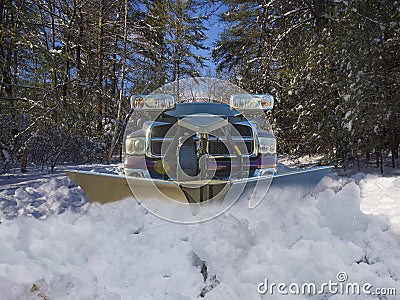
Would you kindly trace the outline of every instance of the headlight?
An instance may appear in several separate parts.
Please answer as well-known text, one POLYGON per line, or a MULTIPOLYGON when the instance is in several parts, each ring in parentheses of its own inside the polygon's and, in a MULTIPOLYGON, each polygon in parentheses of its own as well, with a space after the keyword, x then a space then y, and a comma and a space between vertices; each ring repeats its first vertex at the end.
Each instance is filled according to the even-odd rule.
POLYGON ((131 96, 131 108, 134 109, 140 109, 153 111, 163 110, 168 109, 174 107, 175 103, 175 99, 172 95, 164 94, 152 94, 148 95, 137 95, 131 96))
POLYGON ((272 109, 274 104, 274 99, 272 95, 266 94, 234 94, 233 96, 232 94, 230 101, 231 107, 235 108, 239 110, 258 110, 256 109, 268 110, 272 109))
POLYGON ((259 152, 263 154, 267 154, 274 155, 276 154, 276 140, 275 138, 271 138, 261 137, 258 139, 259 145, 259 152))
POLYGON ((144 137, 139 137, 135 138, 127 138, 126 141, 126 153, 130 155, 144 155, 145 153, 146 146, 146 142, 144 137))

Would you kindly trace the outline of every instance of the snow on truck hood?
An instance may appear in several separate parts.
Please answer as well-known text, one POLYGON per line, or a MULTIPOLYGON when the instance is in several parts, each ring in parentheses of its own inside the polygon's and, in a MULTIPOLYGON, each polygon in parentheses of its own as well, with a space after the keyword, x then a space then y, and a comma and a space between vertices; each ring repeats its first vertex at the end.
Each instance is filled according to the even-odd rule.
MULTIPOLYGON (((400 177, 386 178, 360 174, 351 178, 331 174, 324 178, 313 194, 301 198, 302 190, 277 189, 254 210, 247 210, 247 201, 240 201, 223 215, 211 221, 195 225, 182 225, 166 222, 150 214, 140 205, 129 199, 106 205, 84 203, 82 194, 67 177, 58 176, 42 181, 29 181, 23 186, 8 186, 4 179, 0 193, 0 290, 2 299, 36 299, 46 297, 50 299, 193 299, 202 294, 205 299, 260 299, 256 287, 266 278, 271 282, 295 283, 312 282, 317 284, 336 279, 338 272, 346 272, 349 282, 368 282, 377 287, 394 287, 400 293, 400 248, 393 231, 400 229, 395 215, 399 215, 398 201, 400 177), (29 214, 31 204, 41 211, 43 220, 20 214, 29 214), (392 224, 385 218, 362 213, 380 213, 389 211, 390 206, 392 224), (206 273, 202 262, 208 266, 206 273), (69 206, 68 200, 76 204, 69 206)), ((300 297, 308 299, 322 299, 320 295, 300 297)), ((361 295, 352 299, 366 299, 361 295)))

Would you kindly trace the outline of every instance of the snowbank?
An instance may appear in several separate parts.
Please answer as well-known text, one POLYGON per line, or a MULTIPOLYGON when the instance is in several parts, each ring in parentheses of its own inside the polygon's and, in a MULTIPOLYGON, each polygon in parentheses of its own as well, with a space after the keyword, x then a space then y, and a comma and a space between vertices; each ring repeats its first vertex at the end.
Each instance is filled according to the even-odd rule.
POLYGON ((394 176, 384 177, 369 175, 360 181, 361 195, 362 201, 361 206, 361 210, 365 213, 369 214, 384 215, 388 217, 390 221, 391 227, 395 232, 400 233, 400 176, 394 176))
MULTIPOLYGON (((345 272, 349 282, 370 283, 374 287, 396 288, 400 294, 400 248, 394 231, 399 230, 399 189, 400 177, 387 178, 357 174, 349 178, 333 174, 324 178, 313 194, 301 198, 302 191, 286 189, 272 190, 256 209, 248 210, 245 197, 223 215, 211 221, 191 226, 170 223, 157 218, 130 199, 102 206, 86 204, 80 190, 64 177, 57 176, 46 181, 33 182, 24 187, 10 188, 0 191, 0 211, 3 216, 0 231, 0 281, 1 299, 89 299, 193 299, 202 296, 206 299, 290 299, 294 298, 327 299, 369 299, 374 297, 325 294, 300 296, 273 294, 260 295, 257 290, 260 283, 265 281, 290 284, 310 282, 319 285, 335 279, 339 272, 345 272), (41 212, 40 218, 28 217, 26 211, 35 209, 41 212), (371 214, 383 214, 391 218, 377 216, 371 214)), ((396 299, 393 295, 385 299, 396 299)))

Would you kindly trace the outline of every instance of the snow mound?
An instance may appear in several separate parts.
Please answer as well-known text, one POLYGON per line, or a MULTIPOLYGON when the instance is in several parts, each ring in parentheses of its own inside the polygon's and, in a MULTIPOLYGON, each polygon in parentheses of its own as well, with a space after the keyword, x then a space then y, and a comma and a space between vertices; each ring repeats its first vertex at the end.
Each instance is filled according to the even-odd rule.
MULTIPOLYGON (((266 278, 271 282, 288 284, 310 282, 318 285, 336 279, 338 272, 346 272, 349 282, 370 283, 375 287, 396 288, 400 293, 400 249, 397 238, 392 229, 397 223, 371 214, 388 214, 394 221, 398 199, 399 177, 387 178, 358 174, 350 178, 333 174, 324 178, 313 194, 303 197, 301 190, 288 188, 271 189, 266 198, 253 210, 248 209, 245 197, 224 214, 210 221, 195 225, 183 225, 167 222, 154 216, 131 199, 101 206, 97 204, 84 204, 85 208, 57 210, 63 214, 56 214, 55 204, 78 201, 82 196, 65 178, 2 192, 1 196, 19 203, 44 199, 53 205, 43 207, 43 219, 29 217, 25 214, 3 222, 0 226, 0 288, 2 299, 128 299, 235 299, 291 299, 290 295, 260 295, 256 289, 266 278), (63 179, 68 185, 62 187, 63 179)), ((322 295, 304 295, 299 298, 312 299, 349 299, 349 296, 333 295, 327 292, 322 295)), ((366 295, 352 296, 351 299, 365 299, 366 295)), ((8 206, 3 204, 2 215, 8 206)), ((396 299, 394 295, 384 299, 396 299)))
POLYGON ((32 216, 36 218, 45 218, 51 214, 59 214, 69 209, 76 212, 84 212, 87 208, 87 200, 81 189, 68 177, 64 175, 60 175, 47 178, 43 178, 27 181, 22 184, 7 185, 7 189, 0 190, 0 222, 6 219, 13 219, 20 215, 32 216))
MULTIPOLYGON (((248 219, 243 218, 244 205, 236 205, 230 212, 231 214, 200 225, 192 239, 193 249, 207 264, 210 273, 216 274, 220 283, 207 295, 212 299, 221 299, 225 294, 237 299, 258 299, 257 284, 266 278, 276 283, 297 283, 312 282, 320 285, 336 278, 337 273, 345 272, 351 282, 367 282, 376 287, 395 287, 400 292, 400 250, 398 242, 392 233, 388 232, 388 226, 385 220, 364 214, 360 210, 360 189, 354 182, 345 184, 336 194, 331 188, 323 191, 314 196, 297 199, 292 192, 280 191, 276 194, 274 199, 264 200, 255 212, 248 212, 248 219), (234 215, 241 215, 240 220, 234 215)), ((330 295, 309 296, 313 299, 321 299, 330 295)), ((337 182, 332 180, 332 188, 337 187, 337 182)))
POLYGON ((361 202, 361 209, 363 212, 368 214, 383 215, 387 216, 390 221, 391 226, 395 232, 400 233, 400 177, 384 177, 373 175, 368 175, 365 179, 360 182, 362 204, 361 202))

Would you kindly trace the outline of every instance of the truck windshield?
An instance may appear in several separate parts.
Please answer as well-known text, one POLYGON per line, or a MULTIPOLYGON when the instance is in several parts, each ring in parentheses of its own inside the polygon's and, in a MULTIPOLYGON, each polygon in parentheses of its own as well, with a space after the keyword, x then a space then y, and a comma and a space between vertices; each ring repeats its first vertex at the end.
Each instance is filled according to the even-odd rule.
POLYGON ((174 109, 165 111, 165 115, 173 117, 192 115, 198 113, 202 113, 215 115, 228 117, 232 117, 236 116, 240 114, 240 112, 232 108, 227 104, 215 103, 193 102, 194 103, 180 103, 176 105, 174 109))

